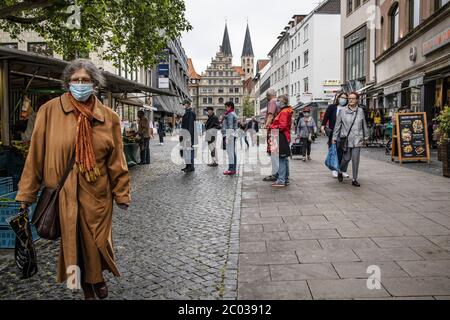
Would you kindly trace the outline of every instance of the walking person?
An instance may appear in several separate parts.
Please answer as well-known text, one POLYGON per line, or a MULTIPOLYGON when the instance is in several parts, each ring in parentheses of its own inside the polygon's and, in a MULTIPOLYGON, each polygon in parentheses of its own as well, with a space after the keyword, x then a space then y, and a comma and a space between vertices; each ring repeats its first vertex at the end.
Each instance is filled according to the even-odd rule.
POLYGON ((299 119, 297 130, 298 135, 302 143, 302 161, 311 160, 311 145, 313 141, 313 135, 315 135, 317 131, 317 127, 315 122, 310 113, 311 111, 309 107, 305 107, 303 111, 303 117, 299 119))
POLYGON ((141 165, 145 165, 150 164, 150 154, 149 143, 151 135, 150 134, 150 129, 149 122, 145 115, 144 111, 140 110, 138 112, 138 134, 140 138, 140 144, 139 142, 140 150, 141 160, 139 164, 141 165))
POLYGON ((181 125, 182 133, 180 136, 180 142, 183 148, 183 156, 185 160, 186 167, 181 170, 187 173, 195 171, 194 163, 194 159, 195 155, 194 146, 196 143, 195 135, 197 131, 196 126, 196 116, 192 109, 191 102, 188 100, 184 100, 183 104, 185 108, 185 113, 182 118, 181 125))
POLYGON ((350 161, 352 161, 352 172, 353 178, 352 185, 356 187, 360 187, 360 183, 358 181, 358 174, 361 148, 367 143, 368 135, 367 137, 368 130, 364 110, 358 105, 359 97, 359 93, 353 92, 348 95, 349 101, 347 109, 339 113, 333 135, 333 143, 337 143, 338 137, 340 141, 338 145, 338 149, 342 149, 344 153, 342 161, 340 164, 340 170, 338 177, 339 182, 343 183, 343 176, 342 172, 346 172, 350 161))
POLYGON ((246 133, 246 127, 247 125, 244 120, 243 122, 238 122, 238 134, 240 142, 241 150, 243 147, 242 139, 245 143, 247 147, 248 150, 249 146, 249 145, 246 133))
POLYGON ((266 94, 266 96, 268 103, 267 112, 264 127, 267 131, 267 152, 271 157, 271 164, 272 166, 271 175, 264 178, 263 181, 272 182, 277 181, 278 177, 278 156, 273 156, 272 158, 271 151, 271 126, 274 120, 278 114, 280 108, 277 103, 276 93, 274 89, 269 89, 266 94))
POLYGON ((218 165, 216 149, 217 131, 221 129, 220 123, 218 117, 214 113, 214 108, 210 107, 207 107, 208 119, 205 126, 206 130, 206 140, 208 144, 208 149, 209 149, 212 161, 211 163, 208 163, 208 166, 213 167, 217 167, 218 165))
POLYGON ((226 147, 228 158, 228 169, 222 174, 231 176, 237 174, 237 167, 236 144, 236 138, 238 126, 238 119, 235 110, 234 102, 230 101, 225 103, 226 111, 224 115, 222 129, 222 134, 225 138, 226 143, 226 147))
MULTIPOLYGON (((321 132, 328 136, 328 147, 331 147, 333 137, 333 133, 335 126, 338 114, 342 111, 346 109, 348 104, 348 96, 346 92, 342 92, 337 95, 335 99, 334 104, 329 105, 326 111, 323 119, 321 128, 321 132)), ((339 163, 341 163, 343 155, 343 151, 338 148, 337 153, 339 163)), ((332 171, 333 178, 338 178, 338 171, 332 171)), ((346 172, 342 172, 344 178, 348 178, 349 176, 346 172)), ((338 141, 339 143, 339 136, 338 141)))
POLYGON ((293 108, 289 104, 289 100, 287 95, 284 95, 279 98, 280 104, 280 110, 277 116, 274 120, 271 126, 271 130, 278 130, 278 150, 273 150, 276 147, 272 146, 272 149, 273 154, 279 157, 279 165, 278 178, 276 182, 272 184, 272 187, 279 188, 286 187, 289 183, 289 158, 291 155, 290 145, 291 139, 291 128, 292 124, 293 108))
POLYGON ((158 129, 159 141, 159 145, 162 146, 164 145, 164 138, 166 134, 166 127, 164 121, 165 120, 161 118, 158 122, 158 129))
POLYGON ((57 282, 63 282, 73 275, 70 270, 77 265, 85 299, 107 298, 108 288, 103 275, 103 271, 109 271, 116 277, 120 276, 115 260, 112 238, 113 199, 121 209, 126 210, 130 203, 130 183, 127 165, 123 150, 122 136, 119 116, 95 97, 94 90, 105 84, 101 71, 89 60, 79 59, 71 62, 63 71, 63 83, 70 91, 44 104, 38 112, 28 155, 19 185, 19 189, 16 199, 25 209, 37 200, 37 195, 42 185, 55 189, 66 170, 70 172, 59 194, 59 201, 61 237, 57 271, 57 282), (74 167, 70 168, 70 163, 74 163, 74 167))
POLYGON ((250 138, 253 146, 257 143, 256 138, 257 140, 257 135, 259 131, 259 127, 258 123, 255 118, 254 116, 248 123, 246 127, 245 131, 250 134, 250 138))

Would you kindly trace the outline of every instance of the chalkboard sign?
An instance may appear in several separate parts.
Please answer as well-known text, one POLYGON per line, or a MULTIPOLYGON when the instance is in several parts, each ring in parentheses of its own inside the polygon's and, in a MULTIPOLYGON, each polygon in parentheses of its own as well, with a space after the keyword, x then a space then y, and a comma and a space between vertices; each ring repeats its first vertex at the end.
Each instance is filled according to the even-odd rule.
POLYGON ((395 136, 396 148, 394 156, 398 157, 400 163, 404 161, 415 161, 426 160, 430 163, 430 154, 428 138, 426 113, 396 113, 396 134, 395 136))

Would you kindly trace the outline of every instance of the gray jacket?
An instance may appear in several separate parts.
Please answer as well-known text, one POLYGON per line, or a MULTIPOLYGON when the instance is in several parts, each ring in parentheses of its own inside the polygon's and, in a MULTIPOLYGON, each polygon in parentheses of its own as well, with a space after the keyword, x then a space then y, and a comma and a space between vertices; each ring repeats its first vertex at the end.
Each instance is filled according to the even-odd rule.
POLYGON ((308 125, 306 124, 305 117, 304 117, 299 120, 297 130, 296 130, 298 135, 302 138, 308 138, 310 133, 313 134, 317 132, 317 127, 315 122, 313 118, 311 117, 309 117, 308 125))
POLYGON ((232 136, 236 136, 236 131, 238 127, 238 119, 236 114, 233 110, 233 112, 231 112, 227 115, 224 118, 221 132, 223 136, 225 136, 228 130, 233 130, 232 136))
POLYGON ((349 108, 344 109, 338 114, 333 134, 333 140, 336 141, 338 137, 348 137, 348 147, 352 148, 359 147, 363 146, 364 139, 368 137, 369 132, 366 123, 364 110, 360 106, 355 113, 349 108), (356 119, 350 133, 348 132, 355 118, 356 113, 356 119))

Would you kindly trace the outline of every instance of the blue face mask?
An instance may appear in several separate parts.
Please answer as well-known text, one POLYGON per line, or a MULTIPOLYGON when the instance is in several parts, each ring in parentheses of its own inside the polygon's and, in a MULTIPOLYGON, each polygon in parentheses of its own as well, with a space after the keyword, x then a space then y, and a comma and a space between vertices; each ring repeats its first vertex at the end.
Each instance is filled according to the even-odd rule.
POLYGON ((86 102, 93 93, 94 91, 93 84, 70 84, 70 85, 69 89, 73 97, 78 101, 82 102, 86 102))
POLYGON ((339 100, 339 104, 342 106, 346 106, 348 104, 348 100, 344 98, 340 98, 339 100))

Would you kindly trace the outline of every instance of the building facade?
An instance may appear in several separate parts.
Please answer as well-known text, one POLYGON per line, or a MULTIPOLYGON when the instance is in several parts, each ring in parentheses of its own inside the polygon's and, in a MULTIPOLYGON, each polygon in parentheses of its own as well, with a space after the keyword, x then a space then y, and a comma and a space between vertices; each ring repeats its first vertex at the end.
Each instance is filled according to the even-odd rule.
POLYGON ((290 97, 292 105, 301 104, 317 101, 331 101, 340 88, 340 0, 330 0, 321 4, 306 16, 302 15, 295 15, 290 23, 291 27, 289 31, 291 41, 290 66, 290 97))
POLYGON ((289 65, 290 61, 290 46, 289 27, 285 27, 285 28, 278 37, 278 41, 269 53, 271 64, 271 88, 275 90, 277 94, 277 96, 287 94, 289 95, 290 77, 290 69, 289 65))
POLYGON ((270 60, 258 60, 256 66, 256 74, 254 79, 255 85, 255 115, 260 115, 263 111, 267 110, 268 103, 266 95, 267 92, 270 88, 271 67, 270 60))
POLYGON ((344 91, 358 91, 362 96, 363 104, 373 107, 372 94, 369 89, 375 84, 375 68, 374 61, 376 57, 376 31, 377 27, 376 22, 378 10, 378 0, 341 0, 341 80, 344 91))
POLYGON ((386 2, 381 5, 379 21, 381 27, 377 32, 377 56, 375 60, 377 83, 375 88, 377 95, 375 100, 376 106, 392 112, 402 106, 408 106, 414 111, 426 111, 429 120, 434 118, 444 106, 449 104, 450 88, 450 1, 400 0, 386 2))

